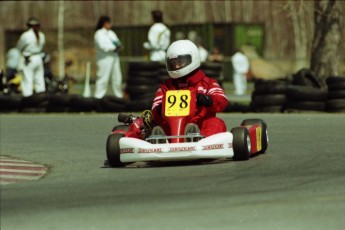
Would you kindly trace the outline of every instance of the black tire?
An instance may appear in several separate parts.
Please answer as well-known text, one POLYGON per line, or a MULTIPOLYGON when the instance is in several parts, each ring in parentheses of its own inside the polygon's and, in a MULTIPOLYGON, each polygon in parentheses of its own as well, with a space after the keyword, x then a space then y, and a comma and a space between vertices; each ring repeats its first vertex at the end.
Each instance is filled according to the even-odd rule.
POLYGON ((242 121, 241 126, 245 126, 258 125, 261 127, 261 149, 258 153, 260 154, 265 153, 268 147, 268 132, 267 125, 263 120, 259 119, 247 119, 242 121))
POLYGON ((241 161, 248 160, 250 156, 250 143, 248 143, 248 139, 250 142, 248 130, 246 128, 242 127, 236 127, 230 130, 233 135, 233 147, 234 153, 233 160, 237 161, 241 161))
POLYGON ((205 70, 203 71, 206 76, 211 78, 218 79, 216 80, 221 79, 223 78, 222 73, 223 72, 212 70, 205 70))
POLYGON ((283 107, 285 106, 281 105, 274 105, 272 106, 268 106, 256 107, 252 107, 254 112, 267 113, 281 113, 283 111, 283 107))
POLYGON ((100 99, 93 98, 75 97, 76 98, 72 98, 70 102, 70 107, 71 105, 70 111, 75 112, 86 112, 97 111, 99 106, 99 103, 100 99))
POLYGON ((133 77, 135 78, 130 77, 128 78, 127 79, 127 85, 133 86, 134 85, 153 85, 157 84, 157 80, 156 77, 151 78, 150 76, 150 78, 146 77, 133 77))
POLYGON ((106 145, 106 151, 108 162, 111 167, 123 167, 125 164, 120 161, 120 149, 119 142, 122 137, 124 137, 124 135, 122 134, 110 134, 108 137, 106 145))
POLYGON ((289 85, 286 90, 286 94, 287 98, 292 100, 299 101, 325 101, 327 100, 328 92, 320 89, 313 88, 306 86, 305 86, 289 85))
POLYGON ((327 78, 326 81, 327 85, 334 83, 336 83, 345 82, 345 77, 343 76, 331 76, 327 78))
POLYGON ((328 94, 328 98, 329 100, 334 99, 345 99, 345 90, 339 90, 335 91, 329 91, 328 94))
POLYGON ((154 98, 155 94, 155 91, 151 92, 147 92, 142 94, 135 94, 133 93, 129 95, 130 100, 134 101, 139 100, 147 100, 145 99, 149 100, 150 98, 150 100, 154 98))
POLYGON ((335 99, 331 100, 328 100, 326 103, 326 110, 329 112, 343 112, 345 109, 345 99, 335 99))
POLYGON ((286 110, 291 109, 303 110, 310 111, 325 111, 325 102, 306 101, 305 101, 288 101, 286 105, 286 110))
POLYGON ((269 94, 285 94, 288 83, 287 81, 275 80, 265 80, 267 81, 261 80, 257 80, 255 83, 255 89, 253 93, 254 94, 262 95, 269 94))
POLYGON ((161 74, 157 76, 157 79, 158 83, 162 83, 166 80, 170 79, 170 76, 167 74, 161 74))
POLYGON ((200 69, 204 71, 207 70, 211 70, 220 72, 220 70, 221 72, 223 67, 221 63, 208 62, 204 62, 202 63, 201 64, 200 69))
POLYGON ((159 69, 161 66, 162 65, 158 62, 146 61, 130 61, 128 64, 128 69, 131 70, 137 70, 150 71, 159 69))
POLYGON ((149 78, 156 79, 157 75, 158 77, 159 72, 157 71, 151 71, 135 70, 130 70, 128 73, 128 78, 149 78))
POLYGON ((345 82, 335 82, 328 84, 328 90, 331 91, 345 90, 345 82))
POLYGON ((225 108, 223 112, 239 112, 243 113, 250 112, 250 108, 249 105, 238 103, 234 102, 236 103, 228 103, 227 107, 225 108))
POLYGON ((254 96, 252 101, 252 105, 256 107, 267 106, 273 106, 280 105, 284 105, 286 101, 286 96, 283 94, 268 94, 266 95, 260 95, 254 96))
POLYGON ((48 94, 44 92, 43 93, 39 93, 35 94, 32 95, 27 97, 23 97, 21 103, 22 108, 27 107, 33 107, 37 105, 42 103, 43 102, 48 101, 48 94))
POLYGON ((286 108, 285 107, 284 113, 300 113, 307 114, 305 113, 315 114, 319 113, 320 114, 325 112, 323 111, 307 110, 300 109, 286 108))
POLYGON ((101 99, 100 98, 99 106, 99 110, 102 112, 121 112, 125 110, 126 109, 125 100, 121 98, 118 98, 114 96, 106 96, 101 99))
POLYGON ((128 131, 129 125, 116 125, 118 126, 114 126, 112 130, 112 132, 118 130, 128 131))
POLYGON ((150 93, 156 92, 159 87, 159 85, 127 85, 126 90, 130 95, 137 94, 142 94, 152 92, 150 93))
POLYGON ((72 97, 77 97, 77 95, 61 94, 54 94, 49 96, 49 103, 50 105, 59 106, 64 106, 69 107, 70 103, 72 97))
POLYGON ((153 97, 151 98, 141 100, 131 101, 128 103, 127 104, 126 111, 135 112, 140 112, 146 110, 151 110, 152 105, 153 101, 153 97))
POLYGON ((300 70, 295 74, 293 75, 293 79, 292 84, 294 85, 309 86, 315 88, 321 88, 323 84, 320 81, 311 70, 304 68, 300 70))
POLYGON ((20 95, 0 95, 0 112, 18 112, 18 111, 20 108, 21 103, 21 99, 22 99, 20 95))

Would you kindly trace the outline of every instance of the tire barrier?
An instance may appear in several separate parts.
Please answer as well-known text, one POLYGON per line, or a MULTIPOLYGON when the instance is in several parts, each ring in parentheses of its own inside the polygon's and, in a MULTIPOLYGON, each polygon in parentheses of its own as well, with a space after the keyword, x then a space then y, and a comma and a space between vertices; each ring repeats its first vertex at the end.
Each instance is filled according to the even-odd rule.
POLYGON ((118 98, 114 96, 106 96, 99 100, 98 111, 101 112, 122 112, 126 111, 126 102, 124 99, 118 98))
POLYGON ((252 100, 250 104, 251 111, 256 112, 261 112, 278 113, 282 112, 286 103, 286 90, 289 84, 288 80, 256 80, 254 83, 254 90, 252 94, 252 100))
POLYGON ((285 106, 284 111, 288 113, 313 112, 324 112, 326 104, 327 96, 327 91, 322 89, 322 84, 320 81, 311 70, 304 68, 294 74, 291 83, 286 90, 286 95, 287 101, 285 106))
MULTIPOLYGON (((127 79, 125 91, 128 96, 130 101, 126 104, 126 108, 132 111, 140 111, 148 109, 151 109, 152 104, 156 90, 159 88, 159 84, 163 81, 164 77, 163 67, 165 69, 162 63, 158 62, 144 61, 132 61, 128 63, 127 79)), ((167 76, 166 69, 165 71, 165 76, 167 76)))
POLYGON ((293 85, 289 85, 286 91, 287 102, 285 108, 285 112, 325 112, 325 103, 327 99, 327 91, 317 88, 312 88, 311 86, 293 85))
POLYGON ((223 85, 224 78, 223 73, 223 68, 222 63, 212 62, 204 62, 202 63, 201 64, 200 69, 204 72, 206 76, 216 79, 221 86, 223 85))
POLYGON ((49 98, 47 93, 38 93, 27 97, 23 97, 21 101, 21 106, 20 104, 19 112, 23 112, 28 113, 32 112, 35 113, 40 113, 47 112, 47 108, 49 104, 49 98))
POLYGON ((345 77, 343 76, 330 76, 326 81, 326 83, 328 87, 328 98, 326 102, 326 111, 329 112, 345 112, 345 77))
POLYGON ((0 113, 5 113, 18 112, 20 108, 21 104, 21 99, 22 99, 21 95, 0 95, 0 113))
POLYGON ((322 83, 320 81, 311 70, 304 68, 293 74, 293 78, 292 83, 294 85, 309 86, 315 88, 320 88, 322 87, 322 83))
POLYGON ((70 112, 94 112, 99 111, 99 105, 100 99, 94 98, 87 98, 80 96, 75 97, 71 98, 70 103, 70 112))
MULTIPOLYGON (((169 78, 165 68, 165 65, 157 62, 131 62, 129 65, 126 90, 129 97, 127 100, 108 95, 101 99, 91 98, 84 98, 79 95, 67 94, 62 92, 54 93, 38 93, 28 97, 23 97, 18 94, 4 94, 0 95, 0 113, 9 113, 13 112, 30 113, 43 113, 48 112, 52 113, 81 112, 123 112, 125 111, 138 112, 151 108, 154 97, 154 93, 157 89, 162 81, 169 78)), ((306 69, 302 69, 293 75, 293 79, 288 78, 280 80, 255 80, 250 105, 230 101, 224 112, 253 112, 276 113, 285 112, 289 113, 310 112, 345 112, 345 76, 332 76, 327 79, 328 92, 321 89, 317 79, 312 73, 306 69)), ((221 75, 222 66, 217 63, 207 63, 202 65, 205 72, 209 71, 217 79, 222 79, 221 75)))

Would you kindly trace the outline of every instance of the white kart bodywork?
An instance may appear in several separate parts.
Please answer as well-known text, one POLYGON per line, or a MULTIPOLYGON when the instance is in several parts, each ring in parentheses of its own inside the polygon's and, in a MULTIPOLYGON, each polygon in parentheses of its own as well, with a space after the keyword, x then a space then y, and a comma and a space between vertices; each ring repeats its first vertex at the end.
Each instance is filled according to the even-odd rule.
POLYGON ((179 161, 201 159, 209 159, 232 158, 234 154, 232 143, 233 143, 233 135, 229 132, 223 132, 202 139, 196 142, 178 143, 174 143, 152 144, 146 141, 135 138, 126 137, 120 138, 120 158, 121 162, 132 162, 155 161, 179 161))

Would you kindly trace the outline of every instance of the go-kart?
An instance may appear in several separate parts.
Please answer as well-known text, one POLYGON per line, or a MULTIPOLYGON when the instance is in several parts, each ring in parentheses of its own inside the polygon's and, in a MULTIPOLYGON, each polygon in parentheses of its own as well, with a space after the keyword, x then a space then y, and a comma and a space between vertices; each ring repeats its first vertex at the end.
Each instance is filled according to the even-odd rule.
POLYGON ((267 125, 262 119, 248 119, 244 120, 239 127, 232 128, 230 132, 228 131, 205 137, 201 134, 197 125, 189 122, 195 114, 196 108, 196 94, 189 90, 170 90, 165 93, 162 100, 162 116, 167 123, 170 129, 170 135, 166 135, 160 126, 156 126, 152 127, 151 112, 145 110, 141 116, 126 115, 120 113, 117 120, 125 125, 118 125, 113 128, 112 132, 108 137, 106 145, 106 152, 108 163, 111 167, 122 167, 129 163, 140 162, 169 161, 182 161, 208 159, 231 158, 234 160, 248 160, 251 156, 264 153, 268 146, 268 142, 267 125))

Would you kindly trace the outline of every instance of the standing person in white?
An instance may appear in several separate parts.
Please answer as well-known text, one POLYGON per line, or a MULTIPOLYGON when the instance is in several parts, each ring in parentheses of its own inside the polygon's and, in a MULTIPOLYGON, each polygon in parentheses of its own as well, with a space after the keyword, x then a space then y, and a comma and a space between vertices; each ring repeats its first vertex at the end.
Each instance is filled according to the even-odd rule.
POLYGON ((163 13, 159 10, 155 10, 151 12, 154 23, 150 28, 149 32, 148 33, 148 42, 144 42, 144 48, 150 50, 150 60, 152 61, 156 61, 165 62, 165 58, 166 52, 167 49, 170 44, 170 37, 171 33, 167 26, 163 23, 163 13))
POLYGON ((35 18, 30 18, 27 23, 29 29, 21 35, 19 40, 17 46, 24 58, 23 73, 23 78, 21 83, 22 91, 22 95, 25 97, 32 96, 34 89, 36 93, 45 92, 46 90, 44 76, 44 69, 42 57, 42 50, 45 44, 45 36, 40 30, 40 22, 35 18))
POLYGON ((119 98, 123 98, 122 83, 122 75, 120 66, 120 62, 118 53, 121 49, 121 43, 115 32, 111 30, 111 19, 107 16, 101 16, 99 19, 94 37, 95 44, 97 51, 97 75, 96 86, 95 90, 94 97, 99 99, 105 96, 110 78, 113 91, 115 96, 119 98))
POLYGON ((239 50, 238 49, 232 57, 231 56, 231 60, 233 67, 233 80, 235 88, 235 95, 243 95, 246 93, 247 87, 247 78, 246 74, 248 73, 250 65, 248 58, 239 50))

